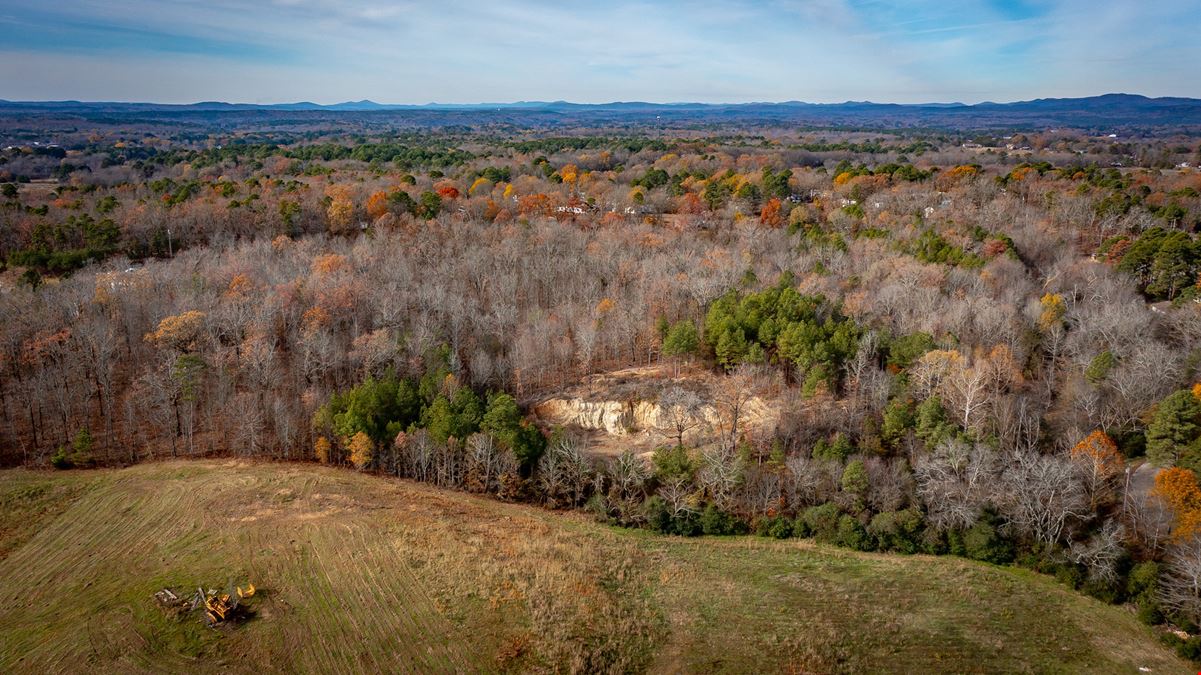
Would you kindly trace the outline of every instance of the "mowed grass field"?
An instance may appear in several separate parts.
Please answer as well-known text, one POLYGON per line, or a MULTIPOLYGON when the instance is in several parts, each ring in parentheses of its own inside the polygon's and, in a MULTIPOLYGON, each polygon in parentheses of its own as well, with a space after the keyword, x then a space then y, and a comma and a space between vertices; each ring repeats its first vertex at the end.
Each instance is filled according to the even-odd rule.
POLYGON ((680 540, 596 525, 578 515, 555 513, 337 469, 295 464, 198 461, 146 464, 124 470, 56 472, 0 471, 0 672, 457 672, 548 671, 754 672, 1124 672, 1185 673, 1198 669, 1176 658, 1129 612, 1076 594, 1034 574, 946 557, 867 555, 800 542, 739 538, 680 540), (171 618, 152 599, 159 588, 223 587, 229 582, 258 585, 253 618, 234 628, 208 629, 194 616, 171 618))

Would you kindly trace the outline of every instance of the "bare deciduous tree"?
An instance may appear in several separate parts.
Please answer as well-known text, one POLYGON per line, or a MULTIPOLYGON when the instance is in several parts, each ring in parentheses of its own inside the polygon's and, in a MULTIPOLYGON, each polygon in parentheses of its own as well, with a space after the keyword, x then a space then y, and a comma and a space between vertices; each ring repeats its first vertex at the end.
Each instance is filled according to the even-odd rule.
POLYGON ((1165 561, 1165 568, 1159 584, 1160 600, 1166 608, 1179 612, 1195 622, 1201 621, 1201 537, 1194 536, 1182 542, 1174 544, 1168 551, 1165 561))
POLYGON ((744 365, 738 367, 732 374, 720 380, 713 394, 719 420, 718 425, 722 443, 728 446, 731 450, 737 445, 746 406, 754 398, 758 377, 758 371, 748 366, 744 365))
POLYGON ((941 444, 930 454, 919 456, 914 462, 914 471, 918 494, 926 505, 930 524, 938 530, 965 529, 975 523, 985 506, 990 504, 1001 469, 1000 459, 995 452, 983 445, 972 445, 956 440, 948 440, 941 444))
POLYGON ((1119 564, 1126 553, 1123 543, 1126 536, 1125 529, 1118 521, 1108 520, 1097 533, 1084 542, 1073 542, 1067 553, 1068 559, 1074 563, 1085 567, 1088 571, 1089 578, 1107 584, 1114 582, 1119 578, 1119 564))
POLYGON ((1078 471, 1065 456, 1018 452, 1010 455, 1008 464, 997 487, 998 505, 1013 528, 1049 548, 1058 543, 1066 527, 1073 522, 1081 522, 1091 517, 1088 498, 1078 471))
POLYGON ((660 395, 658 401, 658 425, 661 432, 675 437, 677 446, 683 446, 685 434, 703 424, 703 401, 696 392, 676 385, 665 389, 660 395))
POLYGON ((552 506, 573 507, 582 504, 588 488, 592 483, 593 471, 583 440, 573 436, 565 436, 554 443, 540 459, 538 465, 537 477, 543 498, 552 506))

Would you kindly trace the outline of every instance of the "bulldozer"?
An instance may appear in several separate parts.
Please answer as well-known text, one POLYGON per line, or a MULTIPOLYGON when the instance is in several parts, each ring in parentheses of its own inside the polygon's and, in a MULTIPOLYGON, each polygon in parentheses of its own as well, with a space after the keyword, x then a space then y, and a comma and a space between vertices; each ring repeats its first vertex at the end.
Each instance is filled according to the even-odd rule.
POLYGON ((197 588, 197 592, 193 597, 192 610, 203 607, 205 621, 208 626, 214 627, 234 619, 243 601, 253 596, 256 590, 253 584, 249 584, 245 590, 240 586, 225 593, 219 593, 214 589, 197 588))

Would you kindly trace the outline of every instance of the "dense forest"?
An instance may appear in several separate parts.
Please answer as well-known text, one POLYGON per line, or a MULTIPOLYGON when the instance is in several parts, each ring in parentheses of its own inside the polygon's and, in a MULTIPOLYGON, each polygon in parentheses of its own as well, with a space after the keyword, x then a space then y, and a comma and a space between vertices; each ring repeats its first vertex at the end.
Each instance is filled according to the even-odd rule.
MULTIPOLYGON (((1130 602, 1146 622, 1201 633, 1201 201, 1200 144, 1191 138, 1116 139, 1071 132, 982 135, 777 129, 754 137, 726 129, 639 134, 618 128, 565 134, 456 129, 347 137, 320 131, 176 137, 135 130, 66 134, 60 144, 13 145, 0 155, 0 458, 7 464, 77 467, 213 455, 325 462, 563 509, 583 508, 605 522, 687 536, 743 533, 815 539, 860 550, 945 553, 1036 568, 1110 602, 1130 602), (664 441, 650 452, 595 453, 581 429, 541 424, 530 408, 554 392, 601 373, 662 366, 653 402, 664 441), (775 411, 770 429, 749 423, 749 408, 764 402, 775 411)), ((1169 637, 1189 656, 1201 655, 1201 637, 1169 637)))

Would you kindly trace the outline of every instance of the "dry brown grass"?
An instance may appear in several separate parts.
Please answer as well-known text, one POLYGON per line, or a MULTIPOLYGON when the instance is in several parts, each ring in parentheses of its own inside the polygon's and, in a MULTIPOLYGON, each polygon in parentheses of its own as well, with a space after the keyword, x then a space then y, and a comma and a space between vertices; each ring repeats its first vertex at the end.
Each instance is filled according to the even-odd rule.
POLYGON ((1126 612, 1061 589, 1048 579, 960 560, 872 555, 746 538, 682 540, 598 526, 577 517, 323 467, 207 461, 159 463, 122 470, 55 474, 20 471, 0 472, 0 612, 0 672, 295 671, 308 672, 689 671, 900 672, 1127 671, 1143 665, 1158 673, 1187 669, 1126 612), (158 610, 152 596, 161 587, 222 586, 229 581, 258 585, 252 620, 229 630, 209 631, 194 617, 176 621, 158 610))

